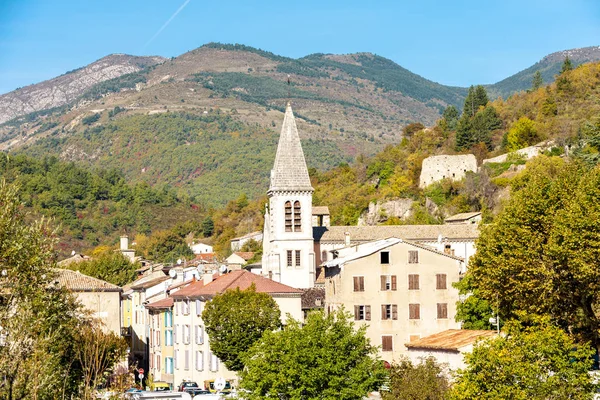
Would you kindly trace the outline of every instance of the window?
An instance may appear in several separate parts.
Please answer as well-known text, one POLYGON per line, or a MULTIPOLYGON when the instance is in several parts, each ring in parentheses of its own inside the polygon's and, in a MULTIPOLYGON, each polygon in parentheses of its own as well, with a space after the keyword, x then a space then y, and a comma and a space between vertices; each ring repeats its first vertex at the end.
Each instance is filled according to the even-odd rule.
POLYGON ((196 351, 196 361, 195 366, 196 370, 201 371, 203 371, 204 367, 203 351, 196 351))
POLYGON ((397 305, 393 304, 394 305, 388 304, 383 304, 385 305, 381 305, 382 320, 396 320, 398 319, 397 314, 397 305))
POLYGON ((203 344, 203 327, 199 325, 196 325, 195 328, 195 340, 196 344, 203 344))
POLYGON ((155 333, 156 338, 155 342, 155 346, 160 346, 160 331, 158 330, 156 330, 155 333))
POLYGON ((183 314, 185 315, 189 315, 190 311, 190 307, 189 300, 185 299, 182 305, 183 307, 183 314))
POLYGON ((173 358, 171 357, 165 357, 165 372, 168 374, 173 374, 173 358))
POLYGON ((386 335, 382 336, 382 351, 393 351, 392 336, 390 335, 386 335))
POLYGON ((195 303, 196 312, 196 316, 200 316, 201 314, 201 302, 200 300, 196 300, 195 303))
POLYGON ((166 330, 165 333, 165 345, 168 346, 172 346, 173 344, 173 331, 171 330, 166 330))
POLYGON ((370 305, 355 305, 354 308, 354 314, 355 320, 365 320, 370 321, 371 319, 371 309, 370 305))
POLYGON ((409 304, 409 319, 420 319, 420 304, 409 304))
POLYGON ((380 254, 380 263, 383 264, 390 264, 390 256, 389 251, 381 251, 380 254))
POLYGON ((447 303, 437 303, 437 318, 440 319, 447 319, 448 317, 448 310, 447 303))
POLYGON ((419 275, 417 274, 409 274, 408 277, 408 289, 411 290, 419 290, 420 288, 419 275))
POLYGON ((185 350, 184 364, 184 368, 185 370, 189 370, 189 358, 190 354, 189 350, 185 350))
POLYGON ((409 255, 408 262, 409 263, 414 264, 419 262, 418 251, 416 250, 409 250, 408 255, 409 255))
POLYGON ((395 275, 381 275, 381 291, 397 290, 397 279, 395 275))
POLYGON ((292 267, 293 265, 293 257, 292 250, 287 250, 287 267, 292 267))
POLYGON ((184 344, 189 344, 190 342, 190 325, 184 325, 183 337, 182 340, 184 344))
POLYGON ((301 254, 300 250, 296 250, 295 253, 295 265, 296 267, 300 267, 301 263, 301 254))
POLYGON ((354 292, 364 292, 364 277, 362 276, 357 276, 353 277, 354 292))
POLYGON ((446 274, 437 274, 436 277, 436 289, 441 290, 447 289, 447 278, 446 274))
POLYGON ((323 262, 327 261, 327 251, 325 250, 324 249, 321 253, 321 261, 323 262))
POLYGON ((174 367, 175 369, 179 369, 178 361, 179 355, 179 350, 174 350, 174 359, 173 357, 174 363, 174 367))
POLYGON ((218 359, 211 351, 210 356, 210 371, 211 371, 215 372, 218 371, 218 359))
POLYGON ((292 208, 291 203, 292 202, 288 201, 285 204, 285 231, 288 232, 292 232, 292 208))
POLYGON ((294 204, 294 231, 297 232, 301 232, 301 206, 299 201, 295 201, 294 204))
POLYGON ((165 312, 165 327, 169 328, 172 327, 173 320, 172 317, 172 313, 170 310, 165 312))
POLYGON ((175 343, 178 344, 179 342, 178 332, 179 330, 179 326, 180 325, 176 324, 173 331, 175 343))
POLYGON ((160 371, 161 367, 160 361, 161 361, 160 355, 156 355, 156 364, 155 366, 156 370, 160 371))

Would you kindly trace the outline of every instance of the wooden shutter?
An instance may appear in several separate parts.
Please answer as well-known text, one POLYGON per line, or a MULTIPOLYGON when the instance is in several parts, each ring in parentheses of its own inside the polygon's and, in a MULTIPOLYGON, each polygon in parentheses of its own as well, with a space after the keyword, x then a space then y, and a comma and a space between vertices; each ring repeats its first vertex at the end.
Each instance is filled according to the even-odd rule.
POLYGON ((398 318, 398 313, 397 306, 398 305, 394 304, 392 306, 392 318, 393 320, 397 320, 398 318))
POLYGON ((353 277, 353 288, 354 292, 358 292, 359 290, 359 277, 355 277, 357 276, 353 277))
POLYGON ((371 306, 369 305, 365 305, 365 320, 370 321, 371 319, 371 306))
POLYGON ((359 291, 364 292, 364 277, 360 276, 362 277, 359 277, 359 291))
POLYGON ((443 289, 447 289, 447 278, 446 274, 437 274, 436 277, 436 289, 443 290, 443 289))
POLYGON ((418 304, 409 304, 409 319, 420 319, 420 305, 418 304))
POLYGON ((386 285, 387 279, 386 275, 382 275, 380 276, 381 284, 381 291, 385 291, 386 289, 386 285))
POLYGON ((391 290, 396 291, 397 289, 397 279, 396 275, 392 275, 391 278, 391 290))
POLYGON ((409 263, 418 263, 418 251, 416 250, 409 250, 409 263))
POLYGON ((386 305, 383 305, 382 303, 381 308, 381 319, 383 320, 387 320, 386 311, 386 305))
POLYGON ((420 286, 419 283, 419 275, 417 274, 409 274, 409 290, 419 290, 420 286))
POLYGON ((355 320, 359 320, 360 316, 360 307, 359 305, 355 305, 354 308, 354 318, 355 320))
POLYGON ((447 303, 438 303, 437 306, 437 318, 440 319, 446 319, 448 318, 448 314, 447 303))
POLYGON ((392 338, 392 336, 385 335, 387 336, 382 336, 382 351, 393 351, 392 338))

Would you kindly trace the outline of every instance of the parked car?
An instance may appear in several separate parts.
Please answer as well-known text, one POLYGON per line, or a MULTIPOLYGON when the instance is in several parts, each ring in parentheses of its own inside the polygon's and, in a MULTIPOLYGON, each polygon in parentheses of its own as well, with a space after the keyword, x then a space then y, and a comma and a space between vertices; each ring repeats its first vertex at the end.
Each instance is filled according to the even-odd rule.
POLYGON ((184 381, 179 384, 177 391, 182 392, 183 390, 184 392, 186 388, 199 388, 198 384, 196 382, 190 381, 184 381))
POLYGON ((153 391, 170 391, 171 389, 170 385, 169 383, 160 381, 156 381, 153 385, 153 391))
POLYGON ((188 393, 193 396, 210 394, 211 392, 208 390, 200 388, 196 388, 190 387, 188 388, 184 388, 184 390, 187 394, 188 393))

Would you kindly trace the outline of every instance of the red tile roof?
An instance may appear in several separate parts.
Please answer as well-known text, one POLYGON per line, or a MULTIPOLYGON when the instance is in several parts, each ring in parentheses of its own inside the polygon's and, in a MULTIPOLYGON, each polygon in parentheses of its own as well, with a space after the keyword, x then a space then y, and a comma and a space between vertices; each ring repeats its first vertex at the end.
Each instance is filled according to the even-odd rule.
POLYGON ((201 282, 193 283, 185 288, 181 289, 171 296, 176 299, 181 298, 194 298, 198 297, 209 298, 217 294, 220 294, 229 289, 237 289, 244 290, 254 284, 257 292, 273 294, 285 294, 301 296, 303 291, 280 283, 245 270, 238 270, 220 276, 213 281, 205 285, 201 282))
POLYGON ((496 331, 486 330, 463 330, 452 329, 434 334, 406 344, 404 345, 408 348, 423 349, 430 349, 445 350, 458 351, 463 347, 474 343, 478 340, 488 338, 496 335, 496 331))
POLYGON ((174 303, 173 298, 169 297, 166 298, 152 303, 147 304, 145 307, 149 309, 167 309, 172 307, 174 303))
POLYGON ((254 252, 235 252, 234 254, 240 257, 246 261, 250 260, 254 255, 254 252))

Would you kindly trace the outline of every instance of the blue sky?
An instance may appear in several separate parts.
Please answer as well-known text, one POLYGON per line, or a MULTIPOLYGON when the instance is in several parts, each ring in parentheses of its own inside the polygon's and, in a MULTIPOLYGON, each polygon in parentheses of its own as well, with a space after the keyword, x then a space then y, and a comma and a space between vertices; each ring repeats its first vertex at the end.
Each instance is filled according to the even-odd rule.
POLYGON ((519 0, 385 1, 321 0, 287 1, 120 0, 0 0, 0 93, 51 78, 94 61, 111 53, 175 56, 212 41, 246 44, 295 58, 316 52, 335 53, 372 52, 388 58, 426 78, 443 84, 464 86, 481 83, 494 83, 533 64, 548 53, 571 48, 600 45, 600 0, 519 0))

